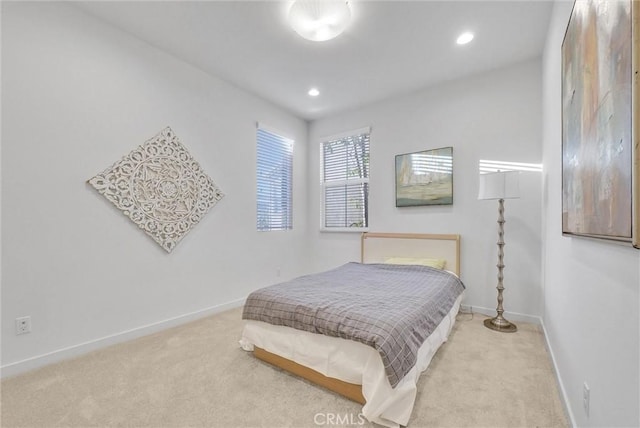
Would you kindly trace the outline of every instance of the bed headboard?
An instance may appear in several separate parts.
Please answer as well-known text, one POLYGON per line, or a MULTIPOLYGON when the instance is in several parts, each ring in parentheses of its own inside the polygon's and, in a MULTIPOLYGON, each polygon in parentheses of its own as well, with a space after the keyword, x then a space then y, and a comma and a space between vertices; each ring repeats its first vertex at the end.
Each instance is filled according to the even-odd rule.
POLYGON ((424 234, 402 233, 375 233, 367 232, 362 234, 361 241, 361 263, 381 263, 391 257, 404 257, 437 258, 446 260, 445 269, 453 272, 460 277, 460 235, 454 234, 424 234))

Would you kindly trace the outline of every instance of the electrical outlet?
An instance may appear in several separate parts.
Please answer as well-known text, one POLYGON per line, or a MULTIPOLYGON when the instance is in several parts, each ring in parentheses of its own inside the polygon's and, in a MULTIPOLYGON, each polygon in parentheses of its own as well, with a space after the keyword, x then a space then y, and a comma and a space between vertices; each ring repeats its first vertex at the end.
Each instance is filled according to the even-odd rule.
POLYGON ((26 316, 24 317, 17 318, 15 319, 16 327, 16 335, 26 334, 31 332, 31 320, 30 316, 26 316))
POLYGON ((589 418, 590 398, 590 391, 589 387, 585 381, 583 384, 583 405, 586 416, 589 418))

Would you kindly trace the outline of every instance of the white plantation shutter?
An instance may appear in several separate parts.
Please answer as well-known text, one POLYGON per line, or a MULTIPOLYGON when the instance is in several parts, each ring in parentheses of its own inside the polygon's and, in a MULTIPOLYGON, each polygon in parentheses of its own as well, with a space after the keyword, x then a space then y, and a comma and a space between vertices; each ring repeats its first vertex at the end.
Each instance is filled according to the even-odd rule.
POLYGON ((329 138, 322 143, 321 152, 322 219, 322 229, 340 231, 360 231, 368 227, 369 169, 369 129, 363 129, 338 137, 329 138))
POLYGON ((256 172, 257 182, 257 230, 261 231, 280 230, 292 229, 292 184, 293 140, 278 135, 262 128, 257 128, 257 168, 256 172))

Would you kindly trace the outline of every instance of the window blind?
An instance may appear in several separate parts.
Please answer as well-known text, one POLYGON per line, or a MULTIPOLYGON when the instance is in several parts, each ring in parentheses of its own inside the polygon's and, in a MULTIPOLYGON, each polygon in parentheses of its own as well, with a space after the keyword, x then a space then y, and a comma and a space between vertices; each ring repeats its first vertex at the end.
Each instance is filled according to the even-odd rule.
POLYGON ((262 128, 257 128, 257 168, 256 172, 257 182, 257 230, 262 231, 281 230, 292 229, 292 184, 293 140, 278 135, 262 128))
POLYGON ((369 130, 338 138, 330 139, 322 143, 321 169, 322 201, 322 228, 326 230, 360 230, 368 227, 369 168, 369 130))

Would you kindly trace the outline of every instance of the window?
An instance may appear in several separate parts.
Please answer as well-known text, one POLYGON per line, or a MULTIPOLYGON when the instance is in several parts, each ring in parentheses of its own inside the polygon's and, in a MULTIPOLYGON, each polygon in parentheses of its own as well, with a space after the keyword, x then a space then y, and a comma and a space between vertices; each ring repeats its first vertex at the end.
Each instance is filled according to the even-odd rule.
POLYGON ((336 231, 361 231, 368 227, 369 172, 369 140, 370 130, 368 128, 351 132, 342 136, 330 137, 323 142, 321 148, 322 229, 336 231))
POLYGON ((259 127, 257 131, 257 230, 261 231, 282 230, 292 229, 292 175, 293 141, 259 127))

